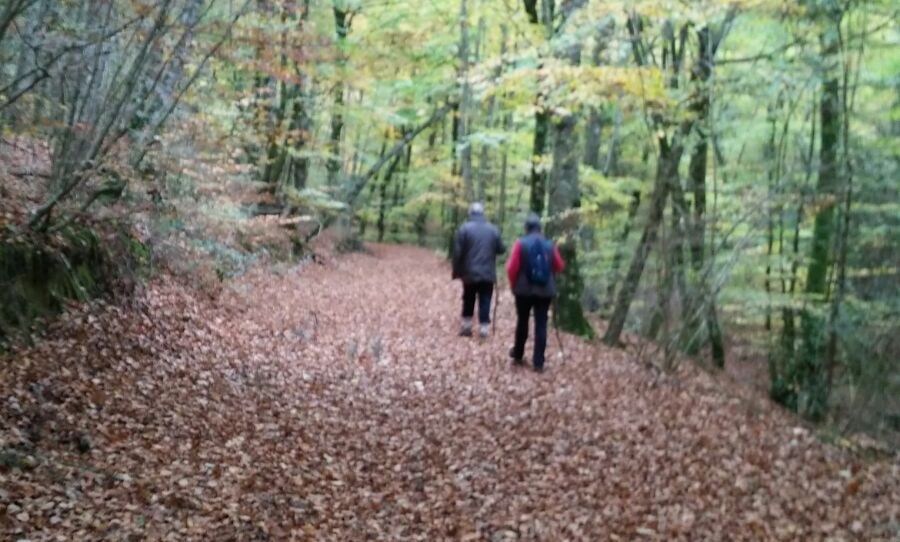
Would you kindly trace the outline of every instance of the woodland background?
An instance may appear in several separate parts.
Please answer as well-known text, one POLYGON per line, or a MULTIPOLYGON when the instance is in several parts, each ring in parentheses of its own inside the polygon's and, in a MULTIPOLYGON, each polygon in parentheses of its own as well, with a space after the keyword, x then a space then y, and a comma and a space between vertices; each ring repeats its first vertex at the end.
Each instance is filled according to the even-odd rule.
POLYGON ((362 241, 416 243, 444 252, 470 201, 480 200, 511 242, 528 210, 543 214, 568 263, 557 314, 562 329, 614 345, 631 341, 646 363, 669 371, 688 358, 766 391, 776 402, 841 434, 865 432, 896 445, 900 426, 900 46, 897 3, 887 0, 716 1, 486 0, 425 1, 364 0, 2 0, 0 18, 0 340, 18 342, 71 302, 139 288, 143 278, 162 269, 198 281, 210 291, 261 261, 316 257, 308 243, 325 230, 336 232, 339 249, 356 250, 362 241))

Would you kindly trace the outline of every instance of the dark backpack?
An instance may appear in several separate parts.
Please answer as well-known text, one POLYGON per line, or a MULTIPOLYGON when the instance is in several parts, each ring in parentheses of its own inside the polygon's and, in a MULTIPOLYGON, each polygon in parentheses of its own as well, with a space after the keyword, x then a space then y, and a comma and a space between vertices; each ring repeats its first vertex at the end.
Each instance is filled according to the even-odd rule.
POLYGON ((531 284, 539 286, 544 286, 548 284, 550 280, 552 270, 550 261, 552 248, 552 244, 548 241, 538 236, 530 238, 524 238, 521 243, 522 247, 525 251, 524 260, 524 269, 526 278, 531 284))

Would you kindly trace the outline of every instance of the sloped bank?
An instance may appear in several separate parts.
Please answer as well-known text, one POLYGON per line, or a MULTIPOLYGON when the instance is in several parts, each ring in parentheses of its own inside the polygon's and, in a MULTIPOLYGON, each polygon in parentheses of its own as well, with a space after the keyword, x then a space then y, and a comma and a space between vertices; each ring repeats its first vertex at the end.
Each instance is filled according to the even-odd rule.
POLYGON ((49 235, 22 235, 0 238, 0 350, 17 336, 27 335, 38 320, 59 314, 69 302, 83 302, 111 292, 115 286, 128 284, 136 269, 148 260, 149 250, 144 244, 123 232, 117 231, 104 234, 89 226, 71 225, 49 235))

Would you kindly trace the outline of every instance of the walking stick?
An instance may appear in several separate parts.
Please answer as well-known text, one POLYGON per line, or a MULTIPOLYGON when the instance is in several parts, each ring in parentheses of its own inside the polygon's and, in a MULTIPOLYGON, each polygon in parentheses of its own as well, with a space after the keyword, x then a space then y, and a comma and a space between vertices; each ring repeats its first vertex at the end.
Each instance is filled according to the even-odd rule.
POLYGON ((568 361, 568 357, 562 340, 559 328, 558 317, 558 297, 554 297, 552 305, 553 305, 553 325, 557 341, 561 352, 563 356, 564 361, 568 361))
POLYGON ((495 300, 492 319, 492 328, 491 333, 492 337, 495 334, 496 326, 497 309, 499 304, 500 292, 497 285, 497 281, 495 279, 494 288, 495 300))

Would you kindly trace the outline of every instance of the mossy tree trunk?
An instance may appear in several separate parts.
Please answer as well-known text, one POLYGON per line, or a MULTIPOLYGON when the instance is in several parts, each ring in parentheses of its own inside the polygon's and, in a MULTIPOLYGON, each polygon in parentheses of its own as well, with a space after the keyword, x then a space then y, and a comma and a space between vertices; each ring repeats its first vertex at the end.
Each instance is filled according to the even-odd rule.
POLYGON ((579 269, 577 244, 580 222, 577 210, 580 205, 578 170, 579 166, 577 124, 577 116, 567 115, 554 120, 554 147, 549 200, 549 210, 551 217, 548 226, 548 235, 558 239, 561 254, 566 263, 566 268, 558 279, 559 296, 556 308, 557 325, 563 330, 593 339, 595 333, 584 315, 582 306, 583 280, 579 269))

